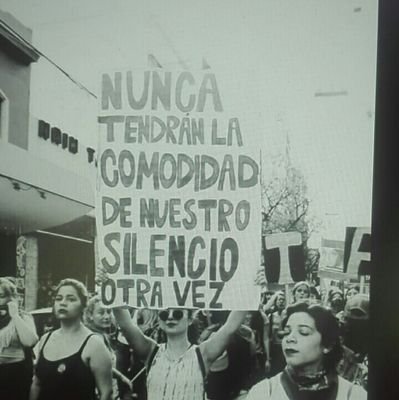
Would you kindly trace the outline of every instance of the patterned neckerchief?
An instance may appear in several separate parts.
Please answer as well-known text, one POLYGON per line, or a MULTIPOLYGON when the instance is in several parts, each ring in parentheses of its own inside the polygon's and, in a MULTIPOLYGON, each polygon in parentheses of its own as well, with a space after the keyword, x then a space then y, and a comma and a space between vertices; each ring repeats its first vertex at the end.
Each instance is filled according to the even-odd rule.
POLYGON ((289 399, 302 400, 330 400, 335 399, 338 389, 338 378, 336 374, 330 373, 330 374, 323 371, 315 374, 303 376, 297 374, 291 367, 286 367, 281 376, 281 383, 289 399))

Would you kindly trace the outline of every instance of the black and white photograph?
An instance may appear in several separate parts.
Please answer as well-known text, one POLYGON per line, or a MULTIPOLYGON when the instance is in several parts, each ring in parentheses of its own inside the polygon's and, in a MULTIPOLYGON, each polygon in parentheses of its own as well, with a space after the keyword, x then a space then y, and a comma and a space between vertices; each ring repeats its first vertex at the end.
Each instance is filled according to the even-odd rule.
POLYGON ((398 96, 395 67, 399 10, 382 0, 217 0, 150 0, 146 1, 124 0, 0 0, 0 398, 6 400, 337 400, 397 399, 393 392, 399 367, 398 326, 394 319, 398 303, 397 243, 396 152, 390 139, 398 129, 397 113, 389 98, 398 96))

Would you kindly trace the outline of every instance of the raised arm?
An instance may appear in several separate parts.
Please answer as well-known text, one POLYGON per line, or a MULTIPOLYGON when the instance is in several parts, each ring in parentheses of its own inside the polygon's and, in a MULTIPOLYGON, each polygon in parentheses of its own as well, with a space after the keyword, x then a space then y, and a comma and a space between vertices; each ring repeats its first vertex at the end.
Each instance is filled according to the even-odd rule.
POLYGON ((126 308, 118 307, 113 309, 114 315, 117 322, 122 332, 129 344, 137 355, 142 361, 147 362, 150 355, 156 346, 156 342, 150 338, 144 335, 138 326, 133 323, 130 314, 126 308))
POLYGON ((271 322, 269 318, 262 309, 259 311, 263 322, 262 326, 263 330, 263 345, 265 353, 266 358, 265 363, 265 368, 266 372, 270 372, 271 367, 270 346, 270 324, 271 322))
POLYGON ((19 313, 18 309, 18 305, 16 301, 12 301, 7 303, 10 317, 14 323, 15 328, 19 339, 21 343, 24 347, 33 347, 38 341, 38 336, 36 333, 36 329, 32 318, 28 315, 22 317, 19 313))
POLYGON ((231 338, 240 326, 244 319, 248 311, 232 311, 227 319, 226 323, 215 333, 207 340, 203 342, 199 346, 207 368, 209 368, 210 364, 216 360, 223 352, 226 348, 231 338))
POLYGON ((277 292, 272 295, 272 296, 263 307, 263 311, 267 314, 272 312, 274 307, 274 306, 277 296, 281 293, 277 292))

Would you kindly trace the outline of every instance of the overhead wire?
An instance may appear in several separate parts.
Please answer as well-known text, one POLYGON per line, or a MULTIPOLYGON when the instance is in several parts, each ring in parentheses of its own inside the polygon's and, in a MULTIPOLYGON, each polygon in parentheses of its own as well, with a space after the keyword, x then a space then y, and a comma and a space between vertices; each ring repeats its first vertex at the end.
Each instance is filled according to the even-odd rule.
POLYGON ((74 78, 66 71, 59 65, 49 57, 41 51, 17 32, 11 27, 3 20, 0 20, 0 25, 2 26, 10 33, 26 46, 30 48, 53 65, 56 68, 72 82, 82 90, 86 92, 91 96, 97 100, 97 96, 85 86, 80 82, 74 78))

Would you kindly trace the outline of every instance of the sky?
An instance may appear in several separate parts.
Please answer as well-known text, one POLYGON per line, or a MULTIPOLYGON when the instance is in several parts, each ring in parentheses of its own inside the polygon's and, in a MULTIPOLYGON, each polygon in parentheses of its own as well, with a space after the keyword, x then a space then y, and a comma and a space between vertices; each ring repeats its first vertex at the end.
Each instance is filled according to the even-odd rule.
MULTIPOLYGON (((245 2, 238 0, 149 0, 145 1, 121 0, 68 0, 0 0, 0 8, 11 13, 24 24, 33 30, 33 44, 92 92, 98 94, 101 73, 118 68, 147 68, 147 54, 153 54, 165 69, 200 69, 204 57, 218 77, 230 109, 247 118, 254 142, 261 144, 263 166, 274 156, 285 149, 288 134, 292 163, 302 171, 308 184, 311 211, 323 224, 319 235, 334 239, 344 239, 345 226, 371 226, 371 210, 377 35, 377 0, 250 0, 245 2)), ((96 133, 93 127, 97 111, 96 100, 72 83, 42 58, 32 69, 31 113, 79 133, 82 142, 93 143, 96 133)))

